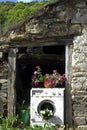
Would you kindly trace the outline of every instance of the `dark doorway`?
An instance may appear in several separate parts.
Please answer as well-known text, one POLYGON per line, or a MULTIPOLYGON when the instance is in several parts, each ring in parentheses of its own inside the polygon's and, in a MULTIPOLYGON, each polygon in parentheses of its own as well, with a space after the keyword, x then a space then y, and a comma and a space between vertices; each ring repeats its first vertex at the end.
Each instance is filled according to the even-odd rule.
POLYGON ((55 68, 60 74, 64 74, 65 72, 65 46, 45 46, 43 47, 34 47, 29 49, 25 48, 19 48, 19 52, 17 58, 17 68, 16 75, 17 73, 16 78, 16 89, 17 99, 16 99, 18 104, 22 104, 23 100, 27 101, 26 102, 26 104, 29 104, 30 102, 30 90, 32 86, 31 85, 31 78, 33 74, 35 67, 36 66, 40 66, 42 69, 44 74, 45 73, 51 73, 55 68))

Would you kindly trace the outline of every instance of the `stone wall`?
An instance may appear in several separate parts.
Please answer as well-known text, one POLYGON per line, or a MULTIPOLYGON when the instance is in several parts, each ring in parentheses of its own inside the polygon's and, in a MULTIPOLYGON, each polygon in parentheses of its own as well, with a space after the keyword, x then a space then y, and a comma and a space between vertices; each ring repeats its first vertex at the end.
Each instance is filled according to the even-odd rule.
POLYGON ((8 67, 6 59, 1 61, 1 58, 0 60, 0 115, 2 115, 2 113, 6 115, 7 113, 7 94, 8 80, 8 67))
POLYGON ((72 63, 72 79, 71 83, 72 91, 72 99, 73 107, 72 105, 73 114, 73 118, 74 126, 79 126, 77 127, 81 130, 87 130, 87 26, 85 26, 83 30, 82 29, 83 33, 81 36, 76 36, 73 41, 74 44, 73 45, 72 63))
MULTIPOLYGON (((80 3, 78 2, 69 4, 65 3, 61 5, 61 3, 59 4, 55 4, 47 6, 46 7, 42 9, 42 11, 37 12, 37 16, 30 19, 24 22, 25 23, 20 25, 18 24, 14 29, 14 27, 9 30, 6 35, 1 38, 0 39, 0 49, 7 50, 8 46, 13 47, 21 47, 25 46, 27 47, 36 45, 39 46, 41 41, 41 43, 46 44, 50 41, 52 42, 52 40, 57 42, 58 39, 69 39, 69 38, 73 39, 73 48, 72 59, 70 63, 72 62, 72 68, 70 64, 70 68, 71 84, 72 102, 72 108, 73 126, 77 127, 77 129, 82 130, 87 130, 87 26, 84 27, 84 24, 87 24, 87 4, 86 0, 80 1, 80 3)), ((4 104, 7 102, 7 96, 8 76, 8 71, 7 62, 4 58, 4 60, 0 62, 0 97, 4 104)), ((66 40, 63 41, 66 42, 66 40)), ((61 44, 60 41, 59 44, 61 44)))

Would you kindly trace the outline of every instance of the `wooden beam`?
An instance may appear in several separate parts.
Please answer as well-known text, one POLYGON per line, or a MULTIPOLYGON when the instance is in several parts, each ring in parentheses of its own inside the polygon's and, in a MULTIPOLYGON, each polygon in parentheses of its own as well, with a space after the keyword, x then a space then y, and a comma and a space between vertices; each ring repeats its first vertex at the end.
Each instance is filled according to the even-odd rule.
POLYGON ((15 87, 16 73, 16 49, 12 49, 12 47, 9 52, 8 61, 8 73, 9 71, 8 76, 8 117, 10 118, 14 116, 15 115, 16 107, 16 91, 15 93, 16 89, 15 87))
POLYGON ((33 41, 25 40, 17 41, 19 40, 15 41, 12 41, 11 45, 10 43, 10 47, 17 47, 15 48, 20 47, 30 47, 37 46, 35 47, 40 46, 46 46, 59 45, 69 45, 73 44, 73 39, 72 38, 68 39, 61 39, 63 38, 59 39, 61 38, 57 39, 59 38, 51 39, 52 38, 45 40, 39 40, 33 41))
POLYGON ((69 88, 71 88, 69 80, 70 82, 71 78, 70 80, 71 75, 70 77, 71 71, 69 70, 71 70, 70 66, 71 68, 72 59, 71 55, 72 57, 72 46, 68 46, 68 44, 65 49, 65 53, 66 51, 65 56, 65 69, 67 80, 65 90, 65 124, 67 125, 68 123, 69 128, 71 128, 73 124, 72 123, 72 101, 71 97, 72 99, 71 94, 71 89, 69 88))

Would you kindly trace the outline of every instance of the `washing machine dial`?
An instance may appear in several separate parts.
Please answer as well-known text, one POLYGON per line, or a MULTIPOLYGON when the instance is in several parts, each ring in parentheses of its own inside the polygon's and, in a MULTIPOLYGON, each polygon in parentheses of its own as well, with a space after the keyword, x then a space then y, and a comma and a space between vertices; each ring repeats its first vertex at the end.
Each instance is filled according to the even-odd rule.
POLYGON ((60 91, 59 93, 58 91, 58 96, 62 96, 60 91))
POLYGON ((57 94, 54 92, 52 92, 52 95, 55 96, 57 94))

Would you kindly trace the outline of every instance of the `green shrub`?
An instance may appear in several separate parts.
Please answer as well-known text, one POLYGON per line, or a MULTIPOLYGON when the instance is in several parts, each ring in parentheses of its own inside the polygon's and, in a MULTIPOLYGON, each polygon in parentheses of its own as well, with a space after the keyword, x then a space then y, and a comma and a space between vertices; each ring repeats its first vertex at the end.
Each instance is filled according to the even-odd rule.
POLYGON ((43 127, 41 126, 36 125, 34 126, 33 127, 28 124, 25 124, 19 120, 18 116, 16 116, 12 118, 4 117, 0 117, 0 130, 64 130, 64 126, 61 126, 59 129, 57 126, 53 126, 49 125, 43 127))

